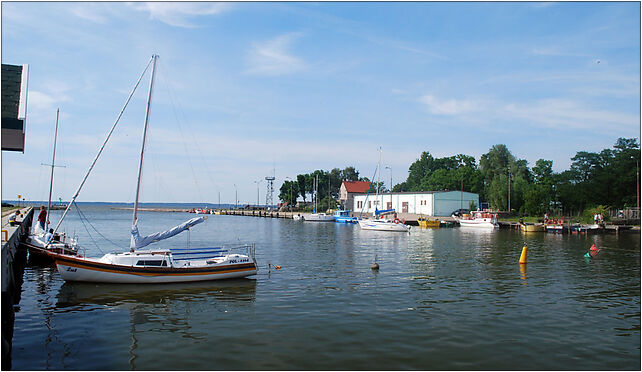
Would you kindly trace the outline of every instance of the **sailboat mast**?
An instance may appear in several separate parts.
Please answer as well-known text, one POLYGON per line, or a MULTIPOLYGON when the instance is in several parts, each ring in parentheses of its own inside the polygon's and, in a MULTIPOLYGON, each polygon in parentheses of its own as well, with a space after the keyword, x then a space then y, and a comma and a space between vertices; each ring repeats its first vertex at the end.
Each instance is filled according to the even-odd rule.
POLYGON ((51 202, 53 183, 55 160, 56 147, 59 116, 59 107, 57 110, 55 130, 53 150, 51 169, 50 186, 48 202, 47 211, 46 227, 45 231, 48 231, 50 219, 50 212, 51 202))
POLYGON ((150 112, 153 87, 155 76, 156 63, 159 55, 152 55, 152 62, 153 60, 147 104, 146 110, 144 126, 143 137, 139 167, 137 184, 136 195, 134 206, 133 219, 132 225, 136 225, 137 221, 137 212, 139 201, 141 179, 143 164, 144 153, 146 141, 146 137, 148 128, 149 116, 150 112))
MULTIPOLYGON (((377 208, 378 203, 379 205, 379 199, 380 179, 380 175, 381 173, 380 169, 382 152, 382 148, 380 146, 379 149, 379 160, 377 168, 377 202, 375 208, 376 210, 377 208)), ((381 204, 383 205, 383 196, 382 194, 381 204)))
POLYGON ((59 221, 54 229, 54 233, 56 232, 64 220, 71 207, 74 203, 83 187, 90 174, 108 142, 125 110, 138 86, 147 71, 152 60, 150 59, 143 72, 140 76, 131 92, 130 93, 123 107, 118 115, 116 120, 112 126, 106 138, 98 152, 92 162, 87 172, 70 201, 63 213, 59 221))

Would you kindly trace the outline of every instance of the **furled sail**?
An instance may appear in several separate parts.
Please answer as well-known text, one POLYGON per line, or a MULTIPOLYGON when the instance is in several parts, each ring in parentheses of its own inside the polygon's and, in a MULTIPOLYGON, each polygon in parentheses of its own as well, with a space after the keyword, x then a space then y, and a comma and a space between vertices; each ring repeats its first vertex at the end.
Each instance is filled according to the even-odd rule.
POLYGON ((130 249, 138 249, 146 246, 152 243, 169 238, 176 235, 189 228, 206 220, 207 216, 193 218, 183 223, 168 230, 144 236, 139 235, 137 224, 133 224, 131 231, 132 237, 131 235, 130 249))

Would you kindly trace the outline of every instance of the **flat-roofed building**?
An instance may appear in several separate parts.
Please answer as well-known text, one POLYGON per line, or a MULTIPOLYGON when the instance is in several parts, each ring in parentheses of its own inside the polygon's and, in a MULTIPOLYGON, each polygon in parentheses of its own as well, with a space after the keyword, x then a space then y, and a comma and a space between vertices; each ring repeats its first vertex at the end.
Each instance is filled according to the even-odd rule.
POLYGON ((401 192, 385 193, 377 195, 364 193, 360 194, 354 194, 353 199, 352 210, 356 212, 362 211, 366 213, 374 213, 375 209, 382 210, 394 209, 397 213, 405 213, 429 216, 449 216, 455 211, 461 208, 468 210, 472 201, 475 206, 479 206, 479 195, 475 193, 456 191, 428 191, 426 192, 401 192))

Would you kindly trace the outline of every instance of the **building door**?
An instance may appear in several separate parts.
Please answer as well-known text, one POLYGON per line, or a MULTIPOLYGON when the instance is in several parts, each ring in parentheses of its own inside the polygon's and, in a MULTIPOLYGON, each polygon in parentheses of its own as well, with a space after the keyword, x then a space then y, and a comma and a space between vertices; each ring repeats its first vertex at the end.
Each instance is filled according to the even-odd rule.
POLYGON ((392 209, 392 202, 387 202, 387 208, 385 209, 392 209))
POLYGON ((408 213, 408 202, 402 202, 402 213, 408 213))

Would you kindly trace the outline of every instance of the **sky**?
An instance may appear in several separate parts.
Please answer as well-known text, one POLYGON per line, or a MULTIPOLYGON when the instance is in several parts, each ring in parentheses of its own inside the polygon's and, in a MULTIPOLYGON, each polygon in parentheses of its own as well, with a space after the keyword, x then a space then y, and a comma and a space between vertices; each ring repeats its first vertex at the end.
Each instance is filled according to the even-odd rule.
MULTIPOLYGON (((568 2, 560 3, 452 2, 250 2, 215 3, 127 2, 3 2, 1 18, 2 64, 29 65, 25 153, 2 151, 2 199, 47 200, 51 159, 57 108, 60 114, 55 173, 53 199, 70 200, 153 53, 160 55, 155 81, 141 195, 142 202, 198 202, 219 203, 257 203, 265 203, 268 176, 274 176, 274 203, 284 180, 319 169, 354 167, 364 176, 371 178, 382 153, 382 181, 404 182, 410 165, 426 150, 436 158, 465 154, 479 158, 496 144, 505 144, 514 156, 533 166, 538 159, 552 160, 555 172, 565 171, 578 151, 598 152, 613 146, 619 137, 640 138, 640 2, 568 2)), ((149 77, 147 73, 80 194, 78 201, 132 202, 134 198, 149 77)))

